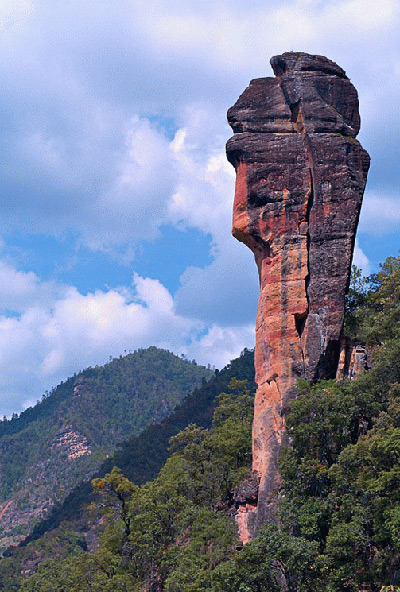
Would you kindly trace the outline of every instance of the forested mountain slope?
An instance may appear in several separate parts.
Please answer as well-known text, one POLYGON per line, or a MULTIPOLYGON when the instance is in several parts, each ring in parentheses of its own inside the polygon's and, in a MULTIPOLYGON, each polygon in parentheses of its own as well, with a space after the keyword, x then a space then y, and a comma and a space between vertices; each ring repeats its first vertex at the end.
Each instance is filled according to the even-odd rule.
MULTIPOLYGON (((121 444, 96 473, 98 477, 103 476, 116 465, 137 484, 142 484, 155 477, 170 453, 168 446, 169 439, 189 424, 194 423, 205 428, 210 428, 217 395, 226 390, 231 380, 236 377, 247 381, 254 391, 254 360, 252 351, 244 350, 240 356, 185 398, 175 411, 159 423, 151 425, 137 436, 133 436, 121 444)), ((89 504, 97 500, 89 480, 79 484, 72 490, 63 503, 54 507, 46 519, 41 521, 34 529, 33 534, 26 539, 23 547, 15 547, 8 550, 5 557, 0 560, 0 590, 11 592, 18 590, 22 579, 35 571, 39 563, 45 558, 73 556, 92 545, 100 522, 97 515, 93 516, 88 509, 89 504)))
POLYGON ((168 415, 191 391, 214 374, 211 370, 186 361, 167 351, 152 347, 113 360, 105 366, 87 369, 62 383, 33 408, 29 408, 18 416, 0 422, 0 545, 3 549, 29 533, 40 516, 46 515, 54 503, 63 501, 77 483, 90 477, 113 451, 118 443, 130 436, 139 434, 144 428, 168 415))

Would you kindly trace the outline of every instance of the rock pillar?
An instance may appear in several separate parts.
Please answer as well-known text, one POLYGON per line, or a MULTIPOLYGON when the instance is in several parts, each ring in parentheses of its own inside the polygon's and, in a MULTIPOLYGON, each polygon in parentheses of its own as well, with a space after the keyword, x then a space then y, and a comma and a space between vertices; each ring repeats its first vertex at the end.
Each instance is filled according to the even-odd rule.
POLYGON ((287 53, 270 59, 275 76, 253 80, 228 113, 228 120, 235 134, 227 143, 227 157, 236 169, 236 184, 233 217, 233 235, 248 246, 254 253, 260 279, 260 293, 256 324, 255 364, 257 389, 253 429, 253 469, 260 475, 257 505, 239 513, 241 538, 246 542, 263 522, 274 520, 279 487, 278 455, 285 438, 285 417, 297 393, 296 380, 300 377, 312 382, 320 378, 334 378, 337 370, 344 316, 344 298, 348 286, 356 230, 369 164, 369 156, 356 139, 360 123, 357 92, 342 69, 328 58, 302 53, 287 53))

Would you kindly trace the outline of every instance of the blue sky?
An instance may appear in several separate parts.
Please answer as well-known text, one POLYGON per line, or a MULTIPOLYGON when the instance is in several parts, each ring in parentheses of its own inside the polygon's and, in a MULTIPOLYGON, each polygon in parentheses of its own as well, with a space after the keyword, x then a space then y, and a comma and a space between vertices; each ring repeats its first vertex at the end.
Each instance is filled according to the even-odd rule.
POLYGON ((372 162, 358 234, 355 261, 367 274, 389 255, 396 255, 400 247, 399 136, 398 100, 400 75, 399 4, 397 0, 321 0, 205 1, 73 0, 62 3, 46 0, 2 0, 0 7, 0 143, 2 151, 0 217, 0 415, 11 413, 32 404, 61 380, 87 366, 104 363, 112 356, 153 344, 219 367, 254 343, 254 325, 258 291, 257 274, 251 253, 230 236, 234 173, 224 156, 224 144, 231 134, 225 114, 252 78, 272 75, 269 57, 290 50, 324 54, 344 68, 359 91, 362 128, 359 139, 371 155, 372 162))

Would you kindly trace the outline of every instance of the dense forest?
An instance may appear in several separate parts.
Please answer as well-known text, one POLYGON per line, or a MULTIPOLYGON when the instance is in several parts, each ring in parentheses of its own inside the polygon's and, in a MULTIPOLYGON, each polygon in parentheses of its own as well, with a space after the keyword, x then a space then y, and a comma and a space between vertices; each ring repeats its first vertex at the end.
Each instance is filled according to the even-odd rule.
POLYGON ((211 426, 207 428, 192 423, 170 438, 170 455, 156 477, 140 486, 115 467, 92 482, 96 500, 88 510, 103 527, 101 536, 90 551, 70 539, 70 553, 62 558, 43 560, 35 574, 21 581, 20 592, 148 591, 281 592, 348 592, 397 590, 400 580, 400 257, 387 259, 379 273, 366 280, 355 271, 348 298, 346 331, 355 341, 365 343, 372 352, 372 367, 355 380, 327 381, 312 385, 300 381, 298 399, 294 402, 287 421, 290 442, 281 455, 282 486, 279 505, 279 524, 265 524, 251 543, 244 546, 239 542, 233 518, 236 509, 235 492, 250 470, 251 452, 252 390, 244 380, 233 380, 218 397, 211 426))

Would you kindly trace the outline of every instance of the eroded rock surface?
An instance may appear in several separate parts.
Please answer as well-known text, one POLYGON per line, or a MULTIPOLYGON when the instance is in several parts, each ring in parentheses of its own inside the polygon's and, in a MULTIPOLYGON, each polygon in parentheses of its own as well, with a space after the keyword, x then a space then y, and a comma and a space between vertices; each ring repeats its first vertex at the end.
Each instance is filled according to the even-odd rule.
POLYGON ((279 487, 278 456, 284 438, 285 418, 292 399, 296 397, 296 378, 301 377, 312 382, 319 378, 334 378, 337 370, 344 315, 344 297, 348 286, 355 235, 369 164, 369 156, 356 139, 360 124, 357 92, 342 69, 327 58, 300 53, 287 53, 270 59, 276 77, 253 80, 228 113, 228 120, 235 134, 227 143, 227 155, 237 172, 233 218, 233 235, 254 251, 260 279, 260 294, 256 325, 255 362, 257 389, 253 430, 253 468, 260 476, 257 505, 239 514, 240 529, 249 538, 259 525, 274 518, 279 487))
POLYGON ((72 426, 68 425, 63 428, 57 435, 51 447, 55 447, 55 446, 63 448, 67 453, 68 459, 74 459, 86 455, 91 455, 91 450, 89 446, 87 438, 83 435, 73 430, 72 426))

